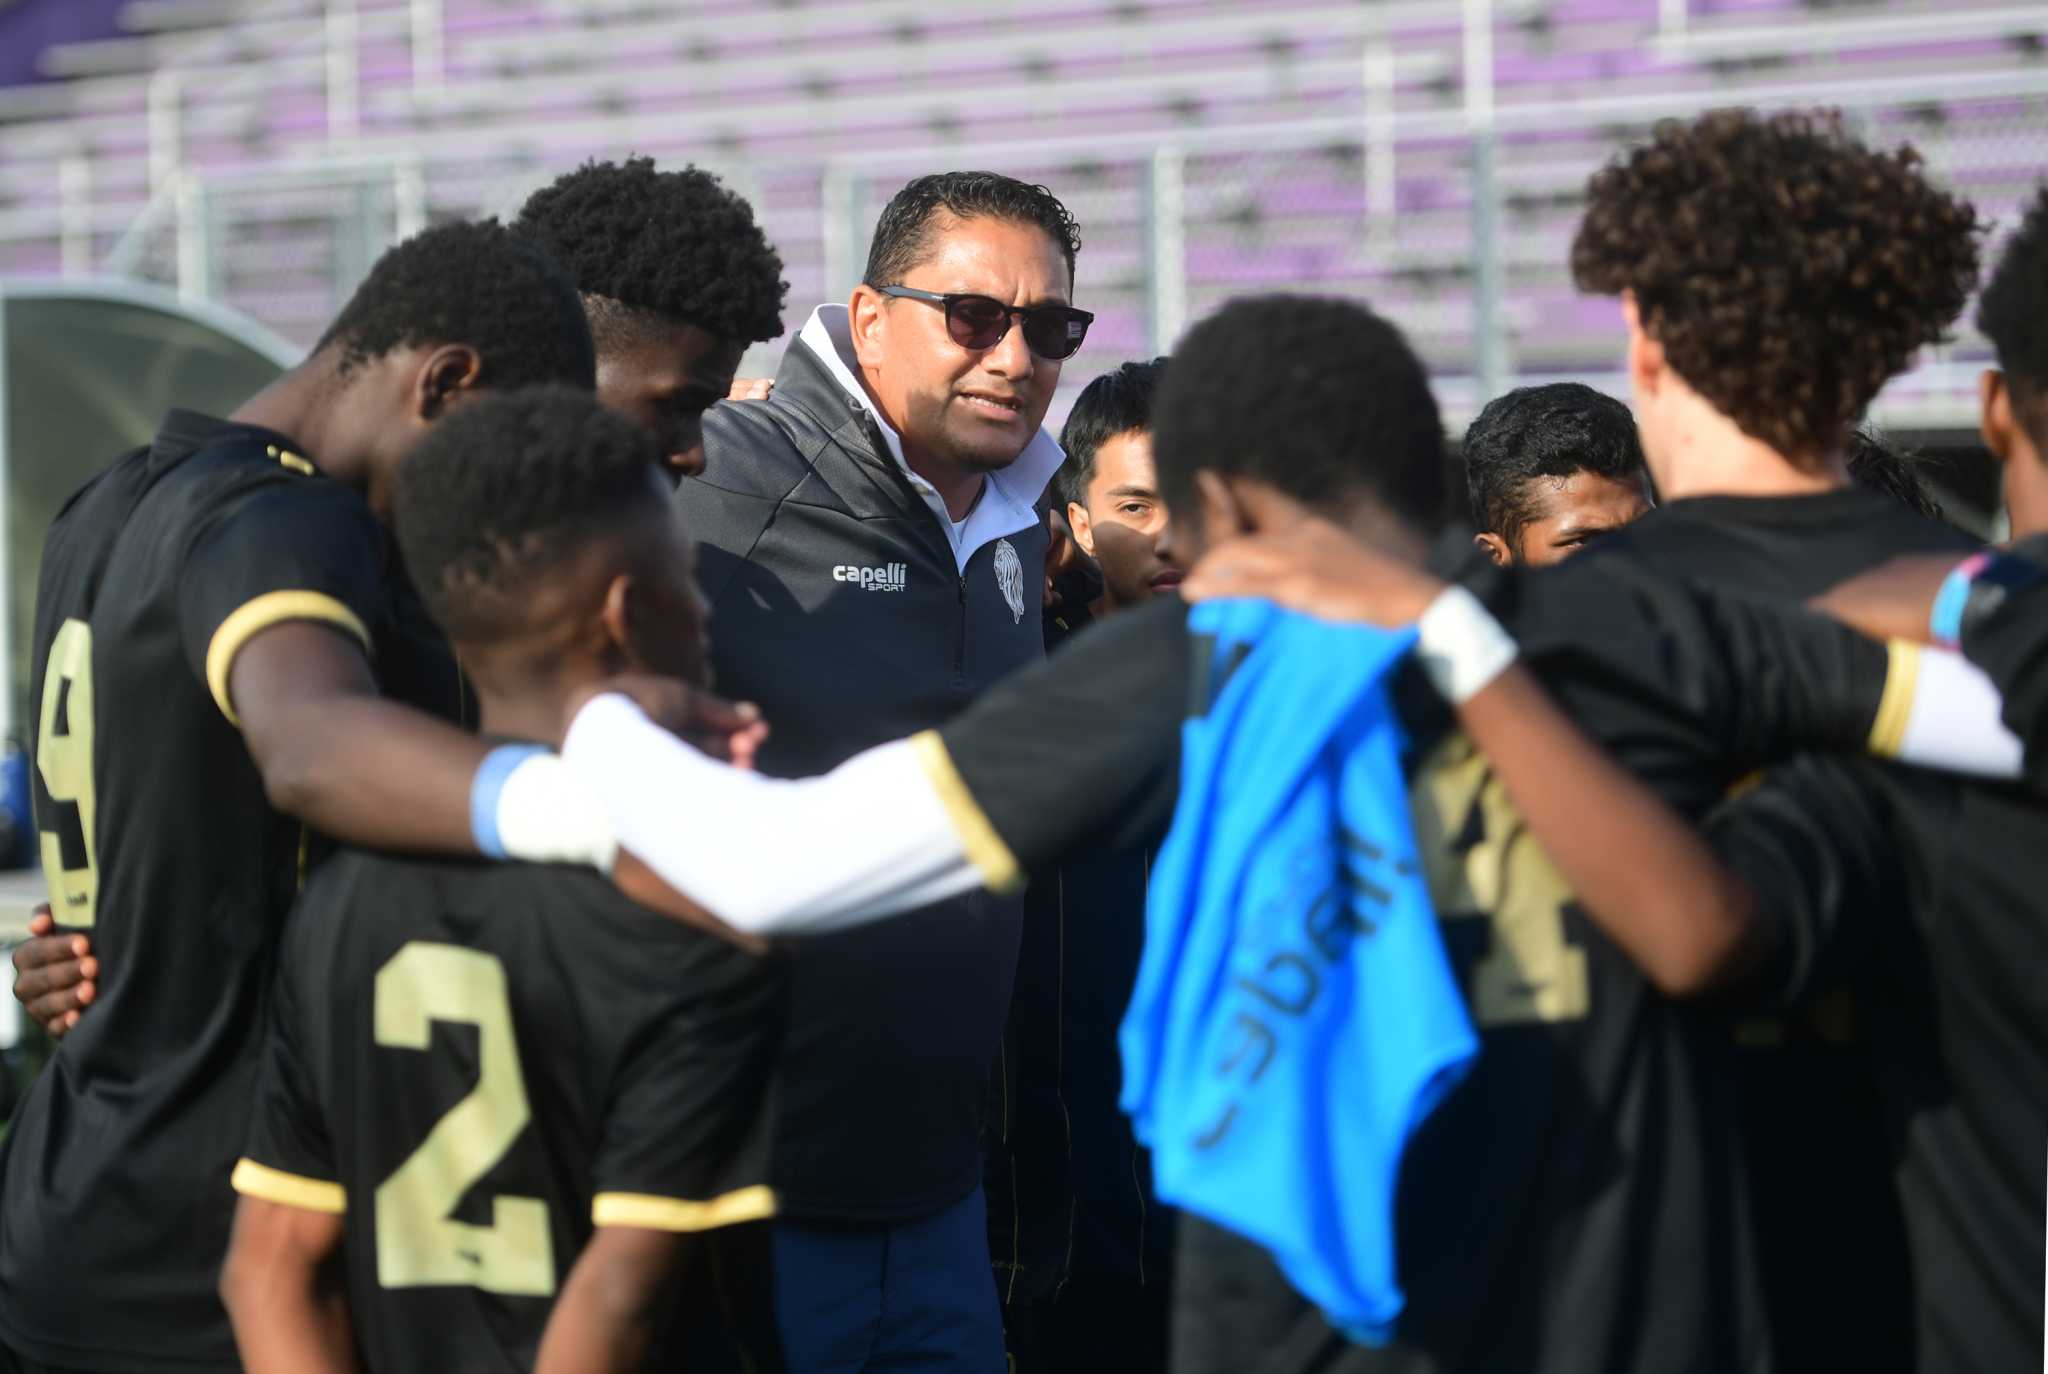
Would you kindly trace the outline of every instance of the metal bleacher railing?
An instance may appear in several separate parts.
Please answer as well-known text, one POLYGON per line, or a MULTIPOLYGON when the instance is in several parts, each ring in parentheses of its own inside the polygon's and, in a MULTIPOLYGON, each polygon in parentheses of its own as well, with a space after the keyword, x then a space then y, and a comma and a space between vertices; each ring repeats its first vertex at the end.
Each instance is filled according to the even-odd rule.
MULTIPOLYGON (((789 0, 774 7, 712 1, 688 7, 626 0, 135 0, 125 36, 52 49, 46 65, 67 80, 0 93, 0 273, 127 272, 234 305, 304 343, 392 238, 446 215, 509 212, 528 189, 585 157, 641 152, 711 167, 750 197, 789 265, 791 318, 851 287, 875 213, 904 178, 940 166, 987 165, 1053 185, 1084 225, 1079 294, 1100 318, 1073 376, 1167 347, 1189 319, 1244 290, 1328 290, 1364 296, 1405 326, 1433 367, 1453 420, 1517 377, 1579 376, 1613 385, 1619 336, 1612 304, 1577 297, 1565 261, 1587 174, 1660 118, 1725 104, 1838 106, 1872 139, 1918 145, 1935 171, 2005 226, 2048 164, 2048 8, 2029 0, 1844 5, 1807 0, 1039 0, 954 9, 911 0, 789 0)), ((1958 424, 1970 413, 1983 342, 1967 329, 1884 396, 1881 419, 1917 429, 1958 424)), ((779 343, 749 357, 749 369, 771 369, 779 343)))

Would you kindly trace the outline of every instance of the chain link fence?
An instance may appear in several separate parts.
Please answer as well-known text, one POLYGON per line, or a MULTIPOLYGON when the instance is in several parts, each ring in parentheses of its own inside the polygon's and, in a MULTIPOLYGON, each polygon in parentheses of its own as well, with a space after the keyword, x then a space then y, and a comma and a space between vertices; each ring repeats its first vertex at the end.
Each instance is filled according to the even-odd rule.
MULTIPOLYGON (((1647 136, 1659 112, 1641 108, 1612 115, 1554 106, 1537 118, 1511 113, 1498 133, 1491 169, 1480 164, 1475 136, 1456 119, 1418 121, 1375 137, 1324 125, 1194 139, 1055 149, 946 147, 818 163, 709 165, 750 200, 787 263, 791 333, 818 302, 844 300, 861 273, 868 239, 884 203, 908 178, 939 166, 986 166, 1052 187, 1077 217, 1083 237, 1075 300, 1098 315, 1086 347, 1069 363, 1055 417, 1081 381, 1126 360, 1168 350, 1184 326, 1235 295, 1272 291, 1327 292, 1366 300, 1402 326, 1437 378, 1451 420, 1484 402, 1485 342, 1496 343, 1500 383, 1574 376, 1618 386, 1621 334, 1614 303, 1577 294, 1567 261, 1588 176, 1617 149, 1647 136)), ((381 250, 405 232, 448 216, 515 212, 523 195, 560 169, 503 159, 466 164, 378 163, 225 178, 186 175, 114 249, 109 265, 239 308, 291 338, 309 344, 381 250)), ((1912 142, 1938 177, 1970 198, 1997 228, 1986 244, 1988 262, 2048 166, 2048 96, 1942 99, 1931 89, 1919 98, 1847 110, 1860 134, 1885 146, 1912 142)), ((1918 428, 1973 425, 1974 375, 1989 351, 1965 315, 1955 338, 1887 392, 1879 407, 1893 424, 1918 428)), ((747 355, 748 373, 771 373, 790 334, 747 355)))

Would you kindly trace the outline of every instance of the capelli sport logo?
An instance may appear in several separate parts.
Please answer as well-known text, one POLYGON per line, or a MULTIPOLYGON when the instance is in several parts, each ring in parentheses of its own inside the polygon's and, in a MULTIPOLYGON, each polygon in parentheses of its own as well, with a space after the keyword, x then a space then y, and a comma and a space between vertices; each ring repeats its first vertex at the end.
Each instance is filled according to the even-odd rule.
POLYGON ((851 565, 837 565, 832 570, 833 581, 852 584, 865 591, 888 592, 901 592, 907 587, 907 563, 889 563, 878 567, 851 565))

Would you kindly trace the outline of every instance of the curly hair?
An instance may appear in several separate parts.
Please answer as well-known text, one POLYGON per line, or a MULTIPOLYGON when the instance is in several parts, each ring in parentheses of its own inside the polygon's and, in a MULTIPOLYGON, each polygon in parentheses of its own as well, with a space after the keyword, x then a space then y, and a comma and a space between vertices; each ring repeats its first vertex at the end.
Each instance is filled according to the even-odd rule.
POLYGON ((641 515, 670 519, 658 447, 642 426, 600 404, 591 394, 562 387, 537 387, 486 395, 455 409, 429 430, 399 470, 394 499, 395 526, 402 556, 430 614, 454 640, 480 644, 500 637, 524 625, 532 586, 600 535, 616 531, 641 515))
POLYGON ((1644 330, 1661 344, 1674 371, 1742 430, 1794 460, 1838 446, 1884 382, 1904 368, 1918 348, 1941 339, 1964 305, 1979 268, 1978 218, 1971 205, 1928 182, 1913 148, 1873 152, 1846 134, 1837 114, 1722 110, 1688 123, 1660 122, 1650 143, 1614 160, 1590 179, 1587 209, 1572 248, 1572 269, 1580 289, 1605 294, 1633 293, 1644 330))
POLYGON ((1536 513, 1530 485, 1538 478, 1567 478, 1584 471, 1618 482, 1647 484, 1646 467, 1633 416, 1624 403, 1580 383, 1557 383, 1514 389, 1488 403, 1466 431, 1461 449, 1472 516, 1479 530, 1491 532, 1512 543, 1536 513))
POLYGON ((1976 323, 1994 345, 2000 368, 2005 372, 2016 408, 2035 442, 2048 448, 2048 185, 2041 188, 2016 233, 2012 236, 1979 300, 1976 323))
POLYGON ((386 250, 314 347, 314 352, 339 349, 338 370, 344 375, 362 363, 402 347, 462 343, 476 348, 482 360, 481 383, 498 388, 556 382, 591 389, 595 384, 594 347, 577 290, 555 261, 493 220, 451 223, 426 230, 386 250))
POLYGON ((1421 533, 1434 533, 1446 508, 1446 467, 1440 415, 1421 363, 1397 327, 1356 302, 1332 298, 1273 295, 1233 300, 1188 331, 1165 369, 1153 410, 1154 453, 1164 500, 1175 517, 1193 510, 1198 469, 1257 478, 1308 505, 1323 507, 1361 491, 1421 533))
POLYGON ((1096 456, 1102 445, 1123 434, 1150 429, 1155 394, 1167 360, 1164 356, 1148 361, 1131 361, 1095 378, 1081 391, 1062 429, 1059 440, 1067 456, 1054 475, 1052 486, 1062 504, 1087 502, 1087 490, 1095 475, 1096 456))
POLYGON ((987 171, 958 171, 920 176, 899 190, 880 215, 871 244, 863 280, 872 287, 895 285, 934 251, 938 216, 942 211, 957 219, 993 219, 1037 226, 1060 248, 1072 283, 1081 241, 1076 220, 1049 188, 987 171))
POLYGON ((511 227, 562 262, 586 297, 598 298, 591 312, 593 327, 603 336, 639 323, 630 317, 641 314, 691 323, 726 339, 757 343, 780 336, 787 288, 781 260, 756 222, 751 205, 712 175, 691 165, 679 171, 657 171, 651 157, 588 163, 532 194, 511 227))

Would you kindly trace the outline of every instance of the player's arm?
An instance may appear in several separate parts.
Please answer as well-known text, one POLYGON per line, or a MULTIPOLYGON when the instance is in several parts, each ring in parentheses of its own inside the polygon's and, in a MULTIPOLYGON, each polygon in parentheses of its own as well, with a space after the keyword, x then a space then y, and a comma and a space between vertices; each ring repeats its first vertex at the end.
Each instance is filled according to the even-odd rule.
POLYGON ((242 1362, 249 1374, 352 1374, 358 1367, 338 1260, 343 1234, 343 1217, 243 1195, 237 1202, 231 1241, 220 1280, 220 1295, 229 1312, 242 1362))
POLYGON ((324 978, 325 966, 302 947, 310 916, 303 902, 286 924, 242 1155, 227 1182, 237 1201, 233 1230, 219 1285, 249 1374, 355 1369, 339 1255, 349 1197, 339 1178, 314 1066, 304 1051, 320 1012, 306 1002, 305 973, 324 978))
MULTIPOLYGON (((2011 773, 1968 766, 1970 757, 1983 753, 1985 739, 2023 740, 2026 771, 2039 783, 2048 778, 2048 639, 2039 629, 2048 606, 2048 536, 2035 536, 2004 551, 1984 550, 1961 561, 1949 556, 1902 558, 1838 585, 1814 600, 1815 607, 1870 635, 1889 638, 1895 658, 1906 656, 1905 643, 1922 643, 1960 650, 1979 679, 1962 689, 1941 689, 1956 699, 1928 704, 1919 711, 1936 725, 1919 753, 1901 752, 1905 760, 1970 772, 2011 773)), ((1922 664, 1948 677, 1960 676, 1939 648, 1917 651, 1922 664)))
POLYGON ((618 1226, 598 1228, 573 1266, 547 1323, 535 1367, 536 1374, 621 1374, 641 1367, 660 1315, 673 1296, 696 1238, 670 1231, 618 1226))
POLYGON ((1517 658, 1515 645, 1469 593, 1370 550, 1330 523, 1310 518, 1279 536, 1251 536, 1219 544, 1193 571, 1184 589, 1191 600, 1257 595, 1323 618, 1389 625, 1420 623, 1418 657, 1500 779, 1522 817, 1591 916, 1663 992, 1677 996, 1701 994, 1740 976, 1762 957, 1753 897, 1692 826, 1566 718, 1517 658))
POLYGON ((1165 603, 1131 612, 1090 631, 1060 653, 1007 679, 944 728, 875 747, 817 778, 778 781, 724 767, 663 732, 624 699, 598 692, 572 703, 563 761, 603 799, 620 842, 668 883, 738 930, 763 935, 813 934, 881 918, 980 887, 1014 891, 1026 871, 1082 848, 1112 849, 1150 837, 1164 823, 1186 680, 1184 614, 1165 603), (1059 753, 1045 747, 1055 737, 1066 745, 1059 753))

